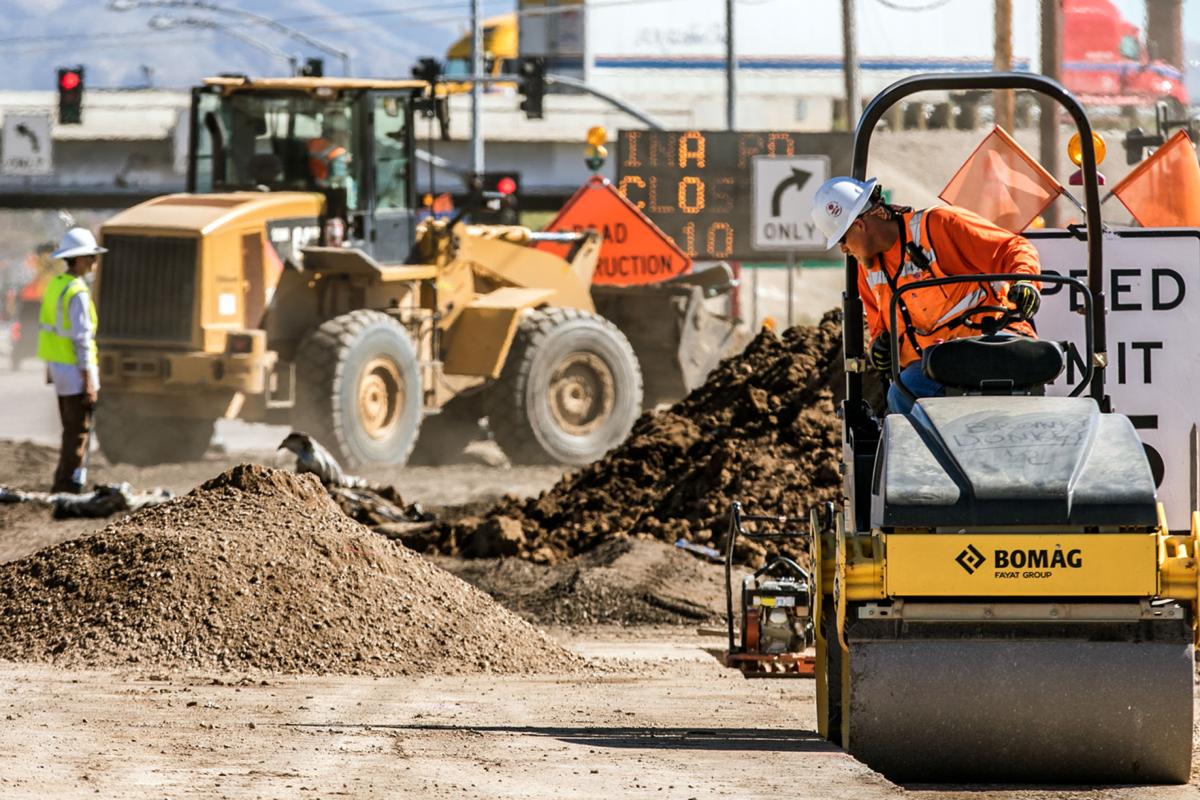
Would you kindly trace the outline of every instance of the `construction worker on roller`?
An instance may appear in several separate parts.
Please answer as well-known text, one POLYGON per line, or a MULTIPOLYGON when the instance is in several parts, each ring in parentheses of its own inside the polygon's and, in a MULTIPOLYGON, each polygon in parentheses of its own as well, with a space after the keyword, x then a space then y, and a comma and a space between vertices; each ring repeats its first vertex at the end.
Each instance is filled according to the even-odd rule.
POLYGON ((329 111, 323 115, 321 136, 308 140, 306 145, 309 171, 315 184, 322 188, 347 188, 347 203, 350 208, 355 208, 354 189, 349 167, 351 156, 349 149, 350 139, 349 121, 342 111, 329 111))
POLYGON ((52 488, 53 492, 82 493, 87 476, 83 466, 99 385, 96 339, 97 315, 85 278, 95 269, 99 255, 106 252, 88 229, 76 227, 68 231, 51 257, 66 260, 67 270, 49 281, 42 298, 39 323, 37 356, 47 362, 48 381, 55 386, 63 429, 59 459, 52 488))
MULTIPOLYGON (((900 287, 916 281, 952 275, 1000 273, 1022 273, 1034 276, 1040 273, 1039 255, 1028 239, 999 227, 965 208, 945 206, 916 210, 883 202, 882 191, 875 178, 864 182, 848 177, 836 177, 824 182, 814 195, 812 214, 814 223, 826 237, 829 249, 836 246, 859 263, 858 282, 869 335, 868 359, 873 368, 888 376, 891 369, 891 336, 898 336, 901 380, 914 397, 943 395, 945 388, 922 373, 921 358, 924 348, 942 341, 980 335, 981 306, 1001 306, 1021 312, 1023 320, 1008 324, 1003 334, 1036 336, 1030 321, 1040 306, 1040 288, 1033 280, 984 284, 962 283, 926 287, 902 294, 898 307, 897 331, 889 331, 891 298, 900 287)), ((910 413, 911 401, 894 385, 888 389, 888 407, 892 412, 910 413)))

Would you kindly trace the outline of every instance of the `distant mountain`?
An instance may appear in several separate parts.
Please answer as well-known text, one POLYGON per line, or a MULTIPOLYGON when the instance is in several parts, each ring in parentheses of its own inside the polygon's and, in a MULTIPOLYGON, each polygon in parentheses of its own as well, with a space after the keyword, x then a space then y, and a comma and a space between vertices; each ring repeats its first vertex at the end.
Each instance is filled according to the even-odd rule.
MULTIPOLYGON (((199 78, 222 72, 242 72, 259 75, 287 73, 287 57, 324 57, 326 74, 341 74, 339 58, 235 14, 185 8, 142 8, 121 12, 108 10, 106 0, 0 0, 0 57, 4 65, 0 90, 53 89, 56 66, 84 64, 89 88, 128 88, 148 85, 180 89, 195 84, 199 78), (148 23, 157 16, 191 21, 155 31, 148 23), (265 52, 244 39, 276 53, 265 52)), ((199 0, 204 3, 252 12, 281 22, 350 55, 353 73, 363 77, 409 77, 411 64, 422 55, 441 55, 468 25, 468 4, 461 0, 434 0, 423 5, 411 1, 359 0, 326 3, 319 0, 199 0)), ((485 3, 487 13, 497 13, 516 5, 510 0, 485 3)), ((126 5, 136 5, 140 0, 115 0, 126 5)), ((157 0, 161 3, 184 4, 178 0, 157 0)))

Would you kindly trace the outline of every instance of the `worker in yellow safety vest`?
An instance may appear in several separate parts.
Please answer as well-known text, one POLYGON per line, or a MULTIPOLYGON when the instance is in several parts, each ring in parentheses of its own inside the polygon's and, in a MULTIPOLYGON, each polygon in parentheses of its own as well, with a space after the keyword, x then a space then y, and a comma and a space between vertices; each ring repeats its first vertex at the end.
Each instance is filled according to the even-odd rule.
POLYGON ((55 386, 63 429, 59 459, 54 478, 52 492, 82 493, 86 480, 86 471, 83 466, 99 385, 97 350, 95 340, 97 314, 85 279, 94 270, 100 254, 107 252, 89 230, 79 227, 68 230, 52 257, 66 260, 67 270, 50 281, 43 295, 39 319, 37 356, 47 362, 47 379, 55 386))

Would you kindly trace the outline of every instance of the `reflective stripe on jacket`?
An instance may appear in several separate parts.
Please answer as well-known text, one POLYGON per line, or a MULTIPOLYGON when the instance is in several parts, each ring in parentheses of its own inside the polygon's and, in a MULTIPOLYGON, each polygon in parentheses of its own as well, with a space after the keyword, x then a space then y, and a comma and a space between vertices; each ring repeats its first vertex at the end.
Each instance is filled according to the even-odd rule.
POLYGON ((57 276, 49 283, 43 296, 39 318, 39 326, 37 356, 48 362, 79 366, 94 366, 98 363, 96 342, 93 337, 88 343, 88 365, 79 365, 76 352, 76 345, 71 335, 71 323, 67 309, 74 297, 83 293, 93 331, 97 324, 97 314, 85 281, 81 278, 64 273, 57 276))
POLYGON ((328 180, 334 171, 333 166, 336 161, 345 157, 347 152, 345 147, 337 145, 322 137, 308 140, 307 146, 308 160, 310 173, 316 181, 323 181, 328 180))
MULTIPOLYGON (((903 234, 887 252, 868 263, 859 263, 859 287, 871 341, 890 325, 891 282, 898 288, 918 280, 955 275, 1005 273, 1039 274, 1040 265, 1036 249, 1023 237, 999 227, 965 208, 945 206, 902 214, 903 234), (929 264, 919 265, 902 249, 907 242, 914 242, 929 264)), ((914 329, 910 338, 902 313, 898 309, 897 322, 901 367, 920 359, 920 349, 941 341, 979 335, 979 329, 967 326, 961 315, 979 305, 1014 307, 1007 299, 1008 282, 999 281, 986 284, 962 283, 922 288, 902 294, 914 329)), ((1024 321, 1007 327, 1013 332, 1035 337, 1033 326, 1024 321)), ((971 317, 976 326, 984 315, 971 317)))

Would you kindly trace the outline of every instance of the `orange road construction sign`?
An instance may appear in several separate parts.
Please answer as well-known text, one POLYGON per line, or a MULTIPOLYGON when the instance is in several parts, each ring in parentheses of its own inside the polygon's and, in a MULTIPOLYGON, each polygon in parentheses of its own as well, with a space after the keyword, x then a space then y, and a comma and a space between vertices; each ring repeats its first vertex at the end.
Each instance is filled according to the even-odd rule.
MULTIPOLYGON (((544 230, 552 232, 577 232, 593 228, 603 236, 593 283, 624 286, 655 283, 689 272, 693 261, 658 227, 604 178, 593 176, 576 192, 544 230)), ((536 245, 541 249, 565 256, 569 247, 561 244, 544 242, 536 245)))

